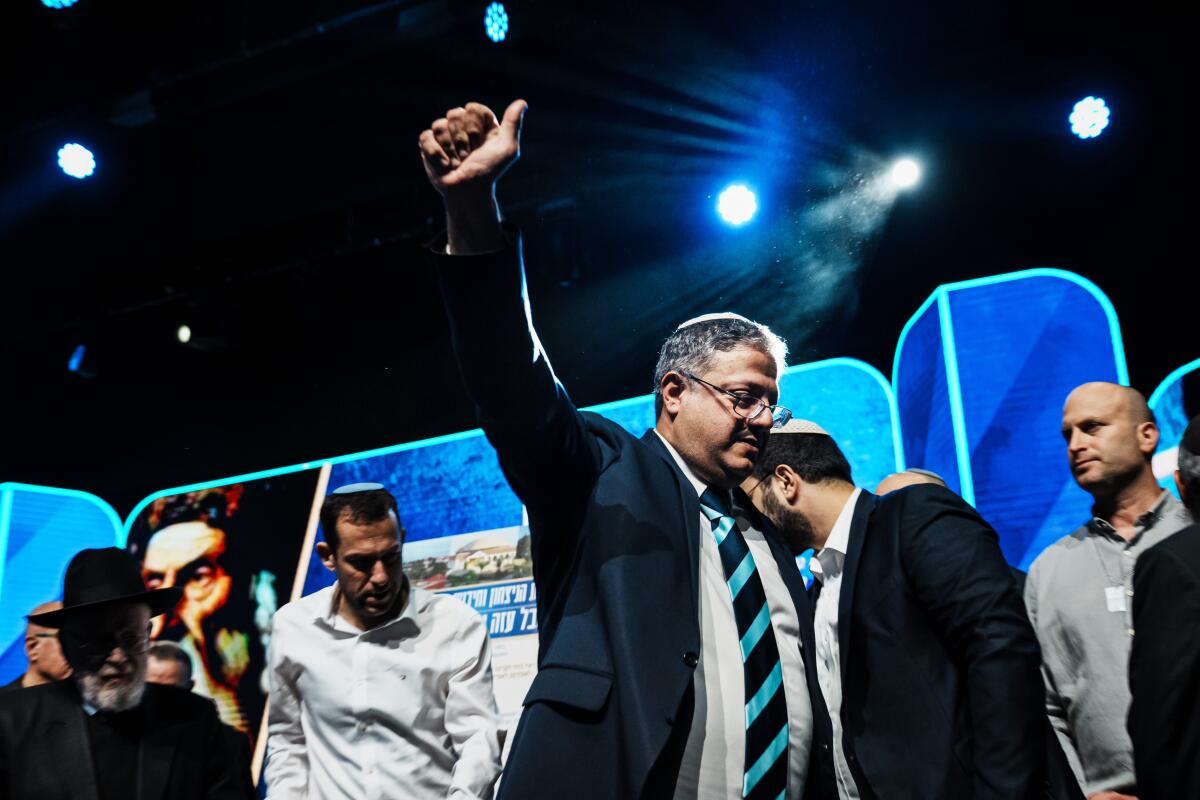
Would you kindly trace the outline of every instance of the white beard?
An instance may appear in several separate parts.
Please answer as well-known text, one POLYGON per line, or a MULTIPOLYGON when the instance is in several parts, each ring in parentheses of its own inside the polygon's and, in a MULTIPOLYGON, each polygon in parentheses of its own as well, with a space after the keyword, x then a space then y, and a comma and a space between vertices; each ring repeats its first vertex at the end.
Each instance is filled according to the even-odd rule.
POLYGON ((101 678, 96 673, 76 674, 76 683, 85 702, 98 710, 110 712, 119 712, 131 710, 140 704, 145 688, 146 665, 144 661, 140 668, 136 668, 130 682, 111 687, 104 686, 101 678))

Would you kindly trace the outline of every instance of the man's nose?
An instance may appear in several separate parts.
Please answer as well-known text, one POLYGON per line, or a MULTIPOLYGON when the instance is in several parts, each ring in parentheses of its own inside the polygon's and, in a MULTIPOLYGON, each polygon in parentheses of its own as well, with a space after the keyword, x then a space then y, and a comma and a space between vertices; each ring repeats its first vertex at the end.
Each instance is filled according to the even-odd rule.
POLYGON ((747 420, 747 425, 751 427, 769 430, 773 425, 774 419, 770 407, 764 406, 760 412, 752 418, 747 420))

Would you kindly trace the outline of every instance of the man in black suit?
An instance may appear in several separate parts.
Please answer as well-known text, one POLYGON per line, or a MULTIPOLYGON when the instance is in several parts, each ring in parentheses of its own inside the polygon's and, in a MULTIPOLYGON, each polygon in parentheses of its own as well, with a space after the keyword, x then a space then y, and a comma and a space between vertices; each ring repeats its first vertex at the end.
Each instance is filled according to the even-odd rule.
MULTIPOLYGON (((1136 561, 1133 582, 1133 606, 1134 633, 1130 661, 1130 683, 1132 698, 1128 720, 1140 800, 1159 800, 1200 797, 1200 525, 1193 524, 1145 551, 1136 561)), ((1194 517, 1200 517, 1200 415, 1189 422, 1180 445, 1175 480, 1183 502, 1194 517)))
POLYGON ((232 800, 247 798, 228 763, 215 710, 210 702, 179 689, 145 684, 150 619, 178 603, 179 589, 146 591, 135 559, 117 548, 82 550, 69 564, 65 578, 63 609, 30 617, 36 624, 59 629, 64 653, 73 670, 72 679, 0 695, 0 800, 35 798, 39 800, 173 800, 193 798, 232 800))
POLYGON ((450 111, 419 137, 426 168, 447 209, 447 238, 437 243, 433 256, 465 384, 512 488, 528 508, 534 576, 538 592, 539 664, 499 787, 501 798, 801 798, 809 782, 815 795, 824 770, 809 767, 810 745, 827 743, 827 719, 813 680, 810 610, 793 554, 741 493, 733 491, 751 470, 771 426, 788 414, 776 404, 785 345, 763 326, 731 314, 697 318, 679 327, 663 345, 655 375, 657 426, 639 439, 602 417, 577 411, 556 379, 529 318, 518 238, 500 225, 493 185, 516 157, 525 102, 517 101, 505 111, 503 122, 478 103, 450 111))
POLYGON ((831 437, 816 424, 798 420, 773 433, 748 485, 752 499, 796 549, 813 547, 815 641, 818 678, 833 725, 834 769, 839 798, 932 799, 1039 798, 1044 794, 1045 728, 1037 642, 996 536, 970 506, 944 487, 918 484, 880 497, 855 487, 848 462, 831 437))

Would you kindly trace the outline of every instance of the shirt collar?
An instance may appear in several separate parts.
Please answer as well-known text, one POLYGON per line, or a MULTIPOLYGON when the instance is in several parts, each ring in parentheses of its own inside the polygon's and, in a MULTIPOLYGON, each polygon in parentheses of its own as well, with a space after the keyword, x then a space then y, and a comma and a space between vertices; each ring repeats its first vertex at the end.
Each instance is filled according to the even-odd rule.
MULTIPOLYGON (((1136 536, 1153 527, 1161 520, 1169 509, 1169 504, 1175 499, 1168 491, 1163 490, 1152 507, 1136 519, 1134 527, 1136 536)), ((1087 528, 1090 533, 1110 537, 1120 537, 1115 528, 1108 521, 1098 517, 1093 517, 1087 524, 1087 528)))
POLYGON ((856 487, 846 501, 823 547, 810 562, 810 570, 816 577, 821 577, 827 572, 838 572, 841 568, 848 549, 849 539, 855 506, 862 491, 861 487, 856 487))
POLYGON ((698 478, 675 448, 656 430, 654 430, 655 435, 660 439, 684 475, 693 486, 698 497, 708 488, 707 484, 698 478))
POLYGON ((408 589, 408 595, 404 606, 399 614, 391 620, 367 631, 357 629, 342 617, 338 611, 341 590, 339 584, 334 584, 328 607, 319 607, 313 621, 322 622, 333 629, 358 635, 386 629, 407 620, 419 630, 420 629, 419 616, 424 613, 432 599, 429 593, 411 584, 407 575, 404 575, 404 581, 408 589))

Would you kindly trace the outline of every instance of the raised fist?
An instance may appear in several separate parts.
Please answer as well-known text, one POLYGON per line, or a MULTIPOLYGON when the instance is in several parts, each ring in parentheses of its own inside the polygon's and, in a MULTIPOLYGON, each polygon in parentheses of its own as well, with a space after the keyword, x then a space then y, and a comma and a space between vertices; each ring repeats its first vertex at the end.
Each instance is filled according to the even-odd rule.
POLYGON ((489 108, 479 103, 469 103, 464 107, 450 109, 444 117, 436 120, 418 138, 426 172, 433 187, 444 196, 481 193, 490 195, 496 182, 519 156, 520 131, 527 104, 522 100, 516 100, 507 107, 502 120, 498 120, 489 108))

